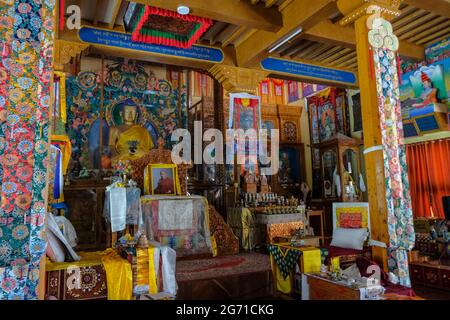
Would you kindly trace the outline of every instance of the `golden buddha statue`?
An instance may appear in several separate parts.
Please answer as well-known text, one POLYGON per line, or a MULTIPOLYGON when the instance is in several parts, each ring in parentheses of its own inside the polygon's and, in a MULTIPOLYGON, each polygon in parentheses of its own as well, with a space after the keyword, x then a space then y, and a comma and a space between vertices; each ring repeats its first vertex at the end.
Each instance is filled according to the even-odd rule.
POLYGON ((137 105, 124 105, 120 114, 123 120, 123 124, 119 126, 110 128, 109 144, 111 152, 112 160, 113 165, 120 161, 139 159, 150 151, 153 147, 153 142, 149 133, 145 128, 137 124, 138 114, 137 105))

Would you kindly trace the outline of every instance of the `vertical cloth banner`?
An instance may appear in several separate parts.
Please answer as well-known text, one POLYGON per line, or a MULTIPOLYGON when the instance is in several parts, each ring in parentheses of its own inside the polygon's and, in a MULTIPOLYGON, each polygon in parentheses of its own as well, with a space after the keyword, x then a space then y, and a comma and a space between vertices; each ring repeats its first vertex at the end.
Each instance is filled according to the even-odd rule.
POLYGON ((55 0, 18 0, 8 4, 0 5, 0 41, 3 53, 0 73, 7 76, 6 81, 1 81, 0 100, 0 156, 2 160, 0 166, 1 201, 0 216, 0 299, 37 299, 39 278, 40 261, 45 253, 46 243, 44 236, 47 192, 46 176, 49 150, 48 129, 50 97, 53 61, 54 20, 53 9, 55 0))
POLYGON ((392 25, 386 20, 382 18, 369 18, 368 28, 370 29, 368 36, 370 45, 372 46, 378 101, 383 147, 385 175, 386 195, 388 214, 388 231, 390 240, 388 250, 388 264, 389 270, 398 276, 401 285, 411 287, 409 273, 407 252, 414 247, 415 239, 411 199, 409 189, 408 172, 405 153, 400 97, 396 52, 398 50, 399 42, 393 31, 392 25))

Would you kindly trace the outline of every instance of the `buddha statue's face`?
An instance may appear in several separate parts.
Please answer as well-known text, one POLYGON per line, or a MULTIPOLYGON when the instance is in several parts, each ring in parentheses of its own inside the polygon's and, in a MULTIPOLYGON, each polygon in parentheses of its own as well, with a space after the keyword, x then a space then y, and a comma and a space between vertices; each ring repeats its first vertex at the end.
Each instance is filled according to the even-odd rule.
POLYGON ((136 123, 135 122, 137 118, 137 110, 136 106, 132 106, 126 105, 128 106, 124 106, 123 113, 122 117, 123 115, 124 124, 128 125, 132 125, 136 123))

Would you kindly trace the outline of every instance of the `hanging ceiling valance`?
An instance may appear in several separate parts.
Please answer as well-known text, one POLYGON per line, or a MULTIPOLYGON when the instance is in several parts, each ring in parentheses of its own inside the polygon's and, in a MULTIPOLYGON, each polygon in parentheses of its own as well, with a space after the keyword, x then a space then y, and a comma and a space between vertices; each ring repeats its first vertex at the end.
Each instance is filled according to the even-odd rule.
POLYGON ((188 48, 192 46, 213 23, 211 19, 199 17, 191 15, 181 15, 176 12, 168 10, 135 3, 130 3, 124 18, 125 27, 127 31, 132 33, 132 41, 136 42, 147 43, 170 46, 180 48, 188 48))

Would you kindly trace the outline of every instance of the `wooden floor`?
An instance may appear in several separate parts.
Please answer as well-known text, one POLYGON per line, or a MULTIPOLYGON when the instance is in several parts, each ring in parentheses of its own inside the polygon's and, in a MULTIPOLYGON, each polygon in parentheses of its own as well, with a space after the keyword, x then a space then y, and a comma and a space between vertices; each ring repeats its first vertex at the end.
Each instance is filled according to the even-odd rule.
POLYGON ((248 300, 273 298, 273 289, 272 274, 269 270, 264 272, 261 272, 223 277, 189 281, 178 283, 179 287, 177 294, 177 300, 248 300))
POLYGON ((427 287, 421 286, 416 285, 414 288, 416 295, 424 299, 429 300, 450 300, 450 291, 445 291, 431 288, 427 287))

